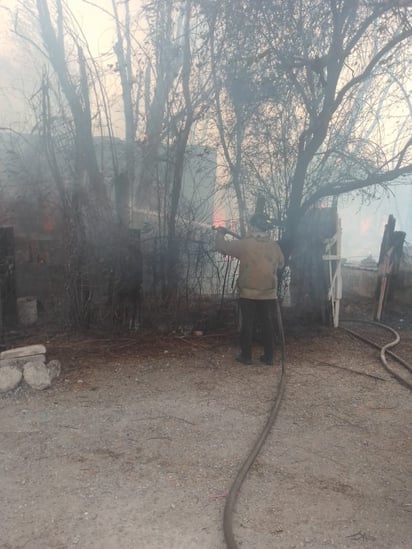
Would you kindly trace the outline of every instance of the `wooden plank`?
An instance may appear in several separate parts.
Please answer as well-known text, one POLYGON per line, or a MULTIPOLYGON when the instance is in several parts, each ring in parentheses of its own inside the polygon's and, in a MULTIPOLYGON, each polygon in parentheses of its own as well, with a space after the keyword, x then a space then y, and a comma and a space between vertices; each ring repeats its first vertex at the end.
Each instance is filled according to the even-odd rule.
POLYGON ((17 323, 16 279, 15 274, 15 253, 14 232, 13 227, 0 227, 0 301, 2 302, 1 309, 2 313, 1 324, 2 330, 14 327, 17 323))

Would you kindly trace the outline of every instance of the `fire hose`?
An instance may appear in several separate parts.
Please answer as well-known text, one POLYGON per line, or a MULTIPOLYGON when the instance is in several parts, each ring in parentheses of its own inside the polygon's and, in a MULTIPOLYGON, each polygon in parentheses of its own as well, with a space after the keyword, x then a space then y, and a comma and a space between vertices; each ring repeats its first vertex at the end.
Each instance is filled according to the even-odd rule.
POLYGON ((411 390, 412 390, 412 384, 389 366, 386 357, 386 353, 390 356, 405 368, 408 372, 412 373, 412 366, 392 351, 388 350, 397 345, 400 340, 399 334, 391 327, 379 322, 364 320, 353 319, 351 320, 342 321, 345 323, 356 323, 376 326, 390 332, 394 337, 394 339, 388 343, 382 346, 371 340, 348 328, 341 328, 345 331, 360 340, 380 350, 380 359, 383 366, 388 373, 392 376, 401 384, 411 390))
MULTIPOLYGON (((252 447, 248 455, 239 470, 230 488, 226 499, 223 516, 223 528, 225 540, 228 549, 238 549, 233 530, 233 516, 236 503, 240 489, 248 473, 265 442, 277 417, 285 390, 286 381, 285 368, 285 342, 282 318, 279 300, 276 299, 277 320, 280 339, 281 367, 280 377, 277 386, 274 400, 265 425, 252 447)), ((241 238, 239 235, 227 229, 223 229, 225 233, 230 235, 237 239, 241 238)), ((214 231, 219 229, 213 227, 214 231)))
MULTIPOLYGON (((253 464, 268 436, 272 427, 276 420, 284 393, 286 380, 284 354, 285 352, 284 333, 279 302, 276 299, 278 322, 281 345, 281 376, 278 383, 274 400, 266 423, 261 433, 257 439, 247 457, 236 476, 229 491, 224 508, 223 526, 225 541, 228 549, 238 549, 233 530, 233 516, 238 494, 248 472, 253 464)), ((349 328, 341 328, 345 331, 360 340, 380 350, 380 358, 384 368, 400 383, 412 391, 412 384, 407 380, 398 374, 389 366, 385 354, 389 355, 405 368, 408 372, 412 373, 412 365, 411 365, 389 349, 398 344, 400 340, 399 334, 392 328, 379 322, 353 319, 342 322, 346 323, 352 323, 367 324, 378 327, 390 332, 394 336, 393 340, 383 346, 363 336, 349 328)))
POLYGON ((236 549, 238 548, 233 531, 233 515, 235 506, 239 492, 249 470, 253 464, 266 440, 277 417, 285 389, 286 382, 284 353, 285 347, 283 326, 279 301, 276 299, 278 325, 280 338, 281 364, 281 372, 276 391, 276 395, 274 400, 266 423, 262 431, 256 440, 246 459, 239 470, 229 490, 224 509, 223 520, 223 528, 226 544, 229 549, 236 549))
MULTIPOLYGON (((285 342, 283 325, 279 301, 276 300, 277 315, 280 340, 281 362, 281 371, 279 380, 277 386, 274 400, 265 425, 263 429, 253 445, 247 457, 241 466, 231 486, 226 499, 223 516, 223 528, 226 545, 228 549, 238 549, 233 530, 233 518, 235 507, 240 489, 248 473, 265 442, 276 420, 280 407, 284 393, 286 384, 285 353, 285 342)), ((412 373, 412 366, 390 350, 388 350, 398 344, 400 340, 399 334, 392 328, 382 323, 363 320, 353 320, 349 322, 365 323, 385 329, 394 335, 394 339, 388 343, 382 346, 370 340, 348 328, 341 328, 353 336, 368 344, 380 349, 380 358, 383 365, 388 372, 403 385, 412 390, 412 384, 390 368, 386 359, 386 353, 396 360, 410 372, 412 373)), ((225 233, 237 238, 241 238, 237 234, 224 228, 225 233)))

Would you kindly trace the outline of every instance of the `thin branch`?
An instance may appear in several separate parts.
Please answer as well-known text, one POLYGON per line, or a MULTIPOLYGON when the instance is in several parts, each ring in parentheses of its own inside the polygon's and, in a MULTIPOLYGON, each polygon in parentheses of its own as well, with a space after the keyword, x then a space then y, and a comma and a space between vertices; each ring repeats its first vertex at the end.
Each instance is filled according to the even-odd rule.
MULTIPOLYGON (((115 19, 115 17, 113 13, 106 9, 96 3, 89 0, 82 0, 84 4, 87 4, 97 9, 103 13, 109 16, 110 18, 115 19)), ((126 0, 127 3, 128 0, 126 0)))
POLYGON ((331 112, 335 112, 341 103, 346 93, 357 84, 363 81, 369 77, 373 70, 386 54, 403 41, 412 36, 412 29, 403 32, 394 38, 389 42, 372 58, 367 66, 361 74, 351 80, 344 86, 341 89, 337 94, 331 112))
POLYGON ((375 185, 383 185, 392 181, 402 176, 412 174, 412 164, 391 170, 384 173, 371 173, 365 179, 353 180, 340 183, 334 183, 325 186, 315 192, 302 206, 303 210, 307 210, 311 206, 317 203, 320 199, 331 196, 335 196, 348 193, 375 185))

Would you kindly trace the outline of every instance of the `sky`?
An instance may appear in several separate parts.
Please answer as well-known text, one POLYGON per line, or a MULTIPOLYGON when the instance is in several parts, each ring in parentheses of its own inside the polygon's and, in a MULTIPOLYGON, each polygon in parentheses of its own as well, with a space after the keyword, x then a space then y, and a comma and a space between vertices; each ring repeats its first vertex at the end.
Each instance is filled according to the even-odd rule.
MULTIPOLYGON (((30 124, 27 108, 27 98, 35 92, 39 85, 41 73, 44 65, 44 61, 40 54, 27 44, 13 32, 13 20, 8 10, 20 13, 21 26, 24 30, 24 10, 20 6, 18 0, 0 0, 0 126, 7 126, 11 125, 22 130, 26 125, 30 124)), ((114 42, 112 29, 109 16, 102 11, 82 0, 69 0, 70 8, 81 26, 88 39, 89 46, 93 54, 97 56, 111 50, 114 42)), ((104 9, 111 11, 111 0, 97 0, 93 3, 104 9)), ((25 31, 30 38, 35 39, 35 33, 27 26, 25 31)))

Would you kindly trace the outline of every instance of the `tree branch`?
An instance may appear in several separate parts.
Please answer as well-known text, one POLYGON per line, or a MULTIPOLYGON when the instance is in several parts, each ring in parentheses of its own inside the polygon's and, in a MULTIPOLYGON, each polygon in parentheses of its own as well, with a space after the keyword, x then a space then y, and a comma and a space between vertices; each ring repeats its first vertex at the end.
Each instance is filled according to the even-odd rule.
POLYGON ((355 85, 369 77, 373 70, 382 58, 398 44, 404 40, 412 36, 412 29, 405 31, 398 35, 385 45, 371 60, 363 72, 351 80, 344 86, 341 89, 337 94, 332 109, 332 113, 335 112, 341 103, 347 91, 354 87, 355 85))
POLYGON ((340 183, 334 183, 325 186, 315 192, 312 196, 308 198, 302 206, 302 210, 306 211, 309 208, 314 205, 323 198, 345 194, 374 185, 382 185, 391 182, 398 178, 412 173, 412 163, 402 168, 396 168, 383 173, 371 173, 366 178, 359 180, 353 180, 340 183))

